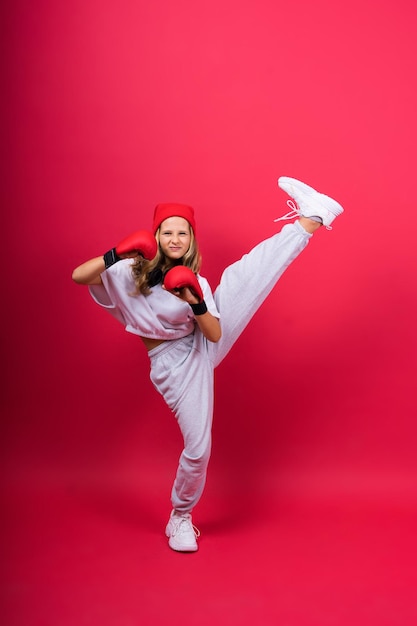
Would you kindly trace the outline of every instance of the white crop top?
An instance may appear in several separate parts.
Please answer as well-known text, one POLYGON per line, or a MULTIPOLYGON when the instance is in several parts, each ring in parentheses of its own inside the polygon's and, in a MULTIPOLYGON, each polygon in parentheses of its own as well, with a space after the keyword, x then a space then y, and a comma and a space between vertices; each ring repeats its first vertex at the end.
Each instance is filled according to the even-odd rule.
MULTIPOLYGON (((135 284, 131 271, 132 259, 126 259, 116 263, 101 274, 102 284, 89 286, 89 291, 95 302, 104 308, 124 325, 127 331, 148 338, 160 340, 172 340, 181 338, 193 332, 196 322, 190 305, 172 294, 164 290, 160 284, 152 287, 149 295, 132 295, 135 291, 135 284)), ((197 277, 201 287, 208 310, 215 318, 220 318, 213 297, 208 281, 199 275, 197 277)))

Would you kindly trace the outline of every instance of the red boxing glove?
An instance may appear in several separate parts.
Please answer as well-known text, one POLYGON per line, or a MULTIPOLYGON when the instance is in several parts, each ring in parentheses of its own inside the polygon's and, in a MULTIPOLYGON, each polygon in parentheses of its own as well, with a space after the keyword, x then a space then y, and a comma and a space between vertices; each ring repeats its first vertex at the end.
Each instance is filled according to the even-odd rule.
POLYGON ((179 290, 186 287, 190 289, 195 296, 199 298, 200 304, 205 299, 200 285, 196 276, 192 270, 184 266, 179 266, 174 267, 166 273, 164 280, 164 287, 169 291, 179 290))
POLYGON ((155 237, 149 232, 144 230, 140 230, 133 233, 124 239, 114 248, 105 253, 104 256, 105 268, 107 269, 115 263, 121 260, 121 255, 137 252, 146 260, 151 260, 156 256, 157 250, 157 245, 155 237))
POLYGON ((124 238, 115 248, 117 255, 127 254, 133 252, 138 252, 147 260, 152 260, 155 256, 157 252, 157 242, 153 234, 145 230, 139 230, 124 238))

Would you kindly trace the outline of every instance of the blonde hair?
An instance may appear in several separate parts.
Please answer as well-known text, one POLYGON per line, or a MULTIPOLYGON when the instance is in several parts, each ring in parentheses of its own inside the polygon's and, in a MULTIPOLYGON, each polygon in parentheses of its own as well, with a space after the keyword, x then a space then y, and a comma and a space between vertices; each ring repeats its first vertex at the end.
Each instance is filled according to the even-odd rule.
MULTIPOLYGON (((151 287, 162 281, 163 277, 167 271, 179 263, 167 258, 159 246, 160 227, 158 227, 155 236, 158 246, 157 254, 154 259, 148 261, 139 256, 132 265, 132 272, 135 284, 136 290, 134 295, 142 294, 147 296, 151 291, 151 287), (159 274, 159 279, 153 282, 153 277, 159 274)), ((181 260, 181 264, 189 268, 196 274, 200 271, 202 261, 197 240, 196 240, 192 226, 189 224, 190 232, 190 244, 189 248, 181 260)))

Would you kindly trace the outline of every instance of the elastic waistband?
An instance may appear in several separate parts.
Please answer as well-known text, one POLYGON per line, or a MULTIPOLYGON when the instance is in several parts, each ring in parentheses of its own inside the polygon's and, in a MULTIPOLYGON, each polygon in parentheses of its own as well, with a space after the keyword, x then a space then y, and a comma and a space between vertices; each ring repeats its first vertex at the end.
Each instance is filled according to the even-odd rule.
POLYGON ((192 333, 181 338, 173 340, 167 340, 162 343, 154 348, 148 351, 148 355, 150 359, 161 355, 173 349, 177 346, 182 343, 192 343, 193 339, 194 333, 192 333))

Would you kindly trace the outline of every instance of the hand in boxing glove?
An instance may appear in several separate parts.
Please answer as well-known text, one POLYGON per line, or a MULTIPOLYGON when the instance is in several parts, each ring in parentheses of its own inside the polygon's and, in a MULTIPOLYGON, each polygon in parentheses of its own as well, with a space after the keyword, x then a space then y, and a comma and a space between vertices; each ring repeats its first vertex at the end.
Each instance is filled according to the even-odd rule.
POLYGON ((189 303, 195 315, 202 315, 207 312, 207 307, 204 298, 203 292, 196 276, 192 270, 184 266, 176 266, 166 273, 163 284, 165 289, 189 303), (200 300, 197 304, 189 301, 189 295, 186 290, 190 291, 191 298, 200 300))
POLYGON ((124 238, 117 246, 106 252, 104 256, 105 267, 107 270, 110 266, 124 258, 132 258, 141 255, 147 260, 152 260, 155 256, 157 252, 157 243, 153 234, 145 230, 139 230, 124 238))

